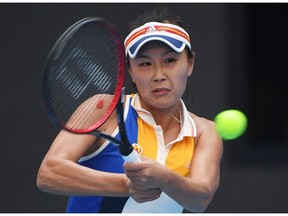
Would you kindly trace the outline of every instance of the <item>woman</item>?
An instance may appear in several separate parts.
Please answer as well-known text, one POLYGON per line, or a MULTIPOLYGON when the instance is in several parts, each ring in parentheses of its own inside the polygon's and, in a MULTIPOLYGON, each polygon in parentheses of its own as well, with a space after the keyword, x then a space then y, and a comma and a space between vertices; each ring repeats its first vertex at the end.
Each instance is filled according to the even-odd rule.
MULTIPOLYGON (((140 18, 132 25, 133 29, 126 38, 124 44, 128 68, 131 78, 137 89, 137 93, 133 95, 127 95, 125 103, 125 124, 130 142, 137 144, 137 149, 141 158, 141 162, 125 163, 115 146, 109 142, 91 135, 76 135, 62 130, 52 144, 40 167, 37 179, 37 184, 40 189, 46 192, 69 196, 67 212, 169 212, 181 212, 185 209, 192 212, 201 212, 205 211, 218 187, 220 172, 220 164, 222 153, 222 141, 216 133, 213 122, 195 115, 187 110, 185 105, 181 98, 186 88, 188 77, 192 74, 194 63, 194 54, 191 49, 190 39, 179 19, 174 17, 167 12, 155 11, 140 18)), ((114 113, 101 128, 104 132, 117 136, 117 117, 114 113)))

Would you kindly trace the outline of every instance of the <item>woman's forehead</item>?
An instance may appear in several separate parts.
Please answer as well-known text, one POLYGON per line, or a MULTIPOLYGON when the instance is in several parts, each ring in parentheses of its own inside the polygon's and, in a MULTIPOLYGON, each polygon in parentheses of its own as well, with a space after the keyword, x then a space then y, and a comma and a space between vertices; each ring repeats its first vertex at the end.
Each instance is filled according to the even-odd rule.
POLYGON ((160 41, 156 41, 157 40, 153 41, 150 41, 145 44, 142 46, 137 54, 137 56, 140 55, 144 54, 142 53, 147 53, 157 50, 164 52, 175 52, 176 54, 176 51, 175 51, 169 46, 165 43, 160 41))

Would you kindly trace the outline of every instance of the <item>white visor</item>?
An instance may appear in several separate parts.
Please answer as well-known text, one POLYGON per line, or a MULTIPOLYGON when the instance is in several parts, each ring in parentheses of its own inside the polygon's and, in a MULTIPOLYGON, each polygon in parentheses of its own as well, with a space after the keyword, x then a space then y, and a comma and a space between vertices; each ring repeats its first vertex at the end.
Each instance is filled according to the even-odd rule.
POLYGON ((155 40, 161 41, 171 47, 174 51, 178 52, 182 52, 186 46, 191 50, 191 47, 189 35, 184 29, 176 25, 166 23, 150 22, 137 28, 130 33, 126 38, 124 42, 125 52, 126 58, 128 54, 130 58, 135 58, 138 52, 143 45, 150 41, 155 40))

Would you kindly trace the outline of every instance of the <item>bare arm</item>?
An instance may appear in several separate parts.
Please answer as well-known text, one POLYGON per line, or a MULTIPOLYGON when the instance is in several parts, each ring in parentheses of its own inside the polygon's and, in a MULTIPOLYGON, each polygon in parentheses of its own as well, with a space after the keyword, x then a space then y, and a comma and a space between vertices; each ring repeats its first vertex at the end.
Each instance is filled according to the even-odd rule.
POLYGON ((61 131, 52 144, 39 169, 37 180, 37 185, 41 191, 62 195, 88 195, 119 196, 127 196, 126 182, 127 178, 124 174, 115 174, 98 171, 78 165, 76 162, 89 148, 96 138, 91 135, 76 135, 65 131, 61 131))
MULTIPOLYGON (((196 141, 196 147, 192 161, 190 175, 187 177, 183 177, 168 169, 155 161, 147 159, 142 162, 130 164, 126 163, 124 166, 126 170, 127 175, 134 185, 136 187, 141 191, 150 188, 159 188, 176 201, 187 210, 194 212, 202 212, 206 209, 218 187, 219 183, 220 169, 220 164, 223 148, 222 141, 215 131, 213 122, 200 118, 195 117, 198 131, 198 137, 196 141)), ((136 201, 143 202, 142 197, 136 197, 136 201)))
POLYGON ((212 122, 207 122, 207 120, 202 119, 205 123, 201 125, 198 124, 198 132, 200 132, 192 161, 189 178, 184 178, 172 172, 166 175, 161 185, 161 189, 174 199, 185 208, 190 211, 203 212, 205 210, 212 199, 218 187, 220 179, 220 164, 223 148, 222 141, 216 133, 212 122))

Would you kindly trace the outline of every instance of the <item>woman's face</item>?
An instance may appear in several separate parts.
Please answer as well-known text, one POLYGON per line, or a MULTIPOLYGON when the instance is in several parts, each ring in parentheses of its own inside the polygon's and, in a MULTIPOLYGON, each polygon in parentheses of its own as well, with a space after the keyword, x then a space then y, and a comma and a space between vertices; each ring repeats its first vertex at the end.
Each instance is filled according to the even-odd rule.
POLYGON ((191 75, 193 70, 194 58, 189 59, 186 50, 180 53, 176 52, 167 45, 159 41, 151 41, 144 45, 139 51, 137 55, 134 59, 129 59, 130 64, 129 69, 132 80, 136 85, 139 94, 142 101, 142 107, 147 108, 167 109, 175 106, 179 106, 179 100, 184 93, 187 82, 187 78, 191 75))

